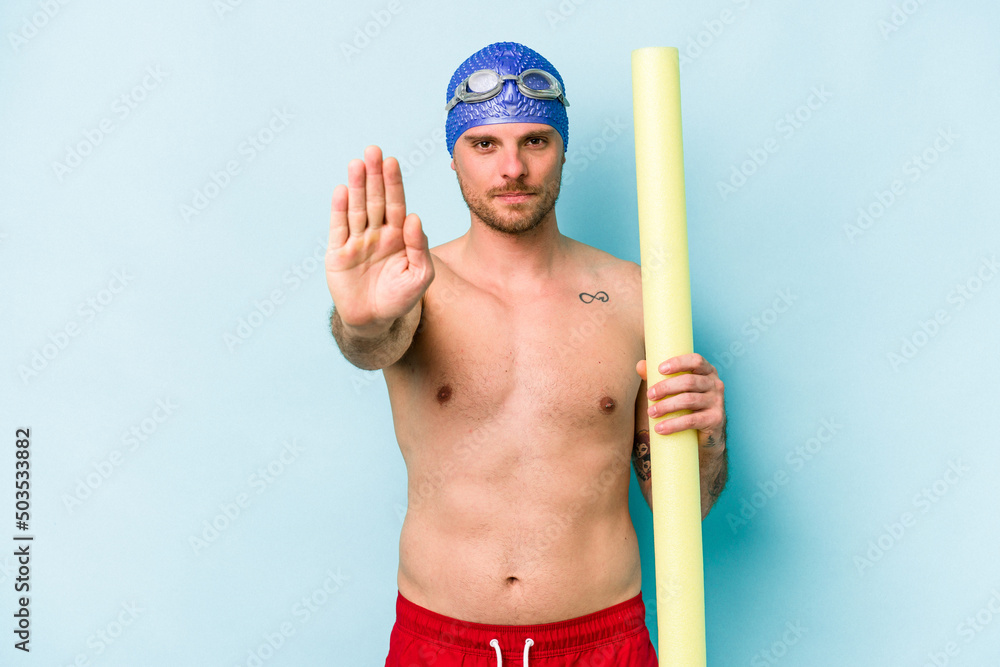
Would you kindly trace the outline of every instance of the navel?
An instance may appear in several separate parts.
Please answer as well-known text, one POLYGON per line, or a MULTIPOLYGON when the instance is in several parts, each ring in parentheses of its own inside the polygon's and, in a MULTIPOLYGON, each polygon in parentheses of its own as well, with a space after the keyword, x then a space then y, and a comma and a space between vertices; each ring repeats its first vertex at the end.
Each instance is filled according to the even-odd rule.
POLYGON ((607 414, 611 414, 614 410, 616 406, 614 399, 608 396, 605 396, 600 399, 600 407, 603 412, 607 414))
POLYGON ((452 389, 450 385, 446 384, 440 387, 437 392, 436 398, 439 404, 443 404, 447 402, 451 397, 452 393, 452 389))

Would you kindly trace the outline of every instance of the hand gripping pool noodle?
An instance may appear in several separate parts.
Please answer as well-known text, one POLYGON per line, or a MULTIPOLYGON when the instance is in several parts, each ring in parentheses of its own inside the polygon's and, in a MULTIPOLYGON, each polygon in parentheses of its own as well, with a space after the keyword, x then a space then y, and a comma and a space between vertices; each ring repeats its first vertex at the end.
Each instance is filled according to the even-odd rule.
MULTIPOLYGON (((656 371, 658 364, 668 358, 693 351, 693 339, 684 188, 678 50, 672 47, 656 47, 633 50, 631 58, 632 65, 638 207, 644 320, 648 386, 665 378, 656 371)), ((691 429, 666 436, 654 432, 654 424, 669 416, 688 414, 686 410, 650 420, 650 434, 659 665, 674 667, 704 667, 706 663, 699 456, 696 430, 691 429)))

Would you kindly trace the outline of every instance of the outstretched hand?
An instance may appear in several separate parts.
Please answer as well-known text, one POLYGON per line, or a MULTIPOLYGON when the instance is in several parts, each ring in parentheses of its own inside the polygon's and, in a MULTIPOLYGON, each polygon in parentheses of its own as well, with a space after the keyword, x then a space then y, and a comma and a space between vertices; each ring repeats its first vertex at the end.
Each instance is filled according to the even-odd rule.
POLYGON ((416 213, 407 215, 400 167, 395 157, 383 161, 380 147, 370 145, 364 152, 364 161, 355 159, 348 164, 348 186, 338 185, 333 192, 329 238, 325 261, 328 286, 338 312, 345 325, 357 327, 384 327, 412 310, 434 278, 434 270, 427 238, 416 213))

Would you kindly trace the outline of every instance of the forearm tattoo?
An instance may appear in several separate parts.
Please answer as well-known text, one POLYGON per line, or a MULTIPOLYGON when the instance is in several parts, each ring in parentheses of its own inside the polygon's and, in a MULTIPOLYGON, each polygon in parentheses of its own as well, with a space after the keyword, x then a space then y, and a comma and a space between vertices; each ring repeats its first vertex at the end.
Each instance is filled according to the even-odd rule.
POLYGON ((639 481, 648 481, 651 477, 650 446, 650 440, 649 431, 645 429, 635 433, 632 455, 632 461, 639 481))

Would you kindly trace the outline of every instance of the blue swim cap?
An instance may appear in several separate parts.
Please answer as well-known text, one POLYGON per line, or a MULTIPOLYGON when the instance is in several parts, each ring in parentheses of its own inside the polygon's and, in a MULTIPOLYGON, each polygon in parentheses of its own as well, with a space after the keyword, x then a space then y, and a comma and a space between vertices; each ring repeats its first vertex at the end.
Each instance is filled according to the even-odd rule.
MULTIPOLYGON (((453 156, 454 144, 461 135, 470 128, 482 125, 505 123, 543 123, 553 126, 562 136, 565 151, 568 146, 568 117, 564 104, 556 99, 533 99, 522 94, 513 80, 506 80, 499 95, 479 102, 460 102, 449 111, 446 120, 446 140, 449 154, 453 156)), ((485 47, 468 58, 456 71, 451 78, 446 95, 446 102, 453 98, 457 86, 474 72, 483 69, 494 69, 502 75, 517 75, 528 69, 540 69, 554 76, 565 91, 562 79, 559 73, 544 57, 526 46, 513 42, 498 42, 485 47)))

